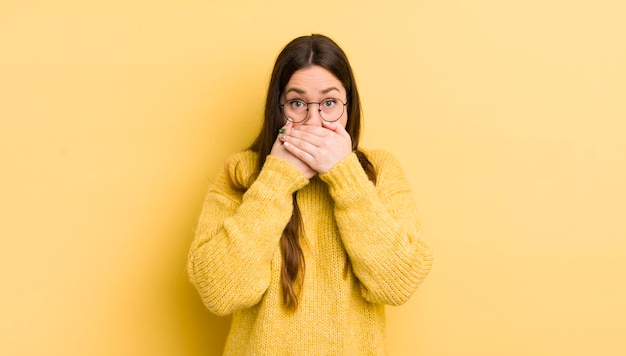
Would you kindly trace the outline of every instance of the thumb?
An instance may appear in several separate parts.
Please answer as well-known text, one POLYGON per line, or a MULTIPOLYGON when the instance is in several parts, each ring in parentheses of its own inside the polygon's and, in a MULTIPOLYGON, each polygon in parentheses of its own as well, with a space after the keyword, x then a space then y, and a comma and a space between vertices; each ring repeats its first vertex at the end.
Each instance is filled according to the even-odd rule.
POLYGON ((323 127, 332 131, 342 136, 349 136, 343 125, 341 125, 338 121, 334 122, 330 122, 322 121, 323 127))

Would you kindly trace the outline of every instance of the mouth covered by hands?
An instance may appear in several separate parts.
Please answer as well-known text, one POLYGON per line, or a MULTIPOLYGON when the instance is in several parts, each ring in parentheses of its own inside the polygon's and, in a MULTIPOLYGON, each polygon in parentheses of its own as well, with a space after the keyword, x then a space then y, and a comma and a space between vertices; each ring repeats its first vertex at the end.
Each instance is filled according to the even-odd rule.
MULTIPOLYGON (((339 162, 352 153, 352 143, 350 135, 340 123, 336 122, 331 123, 322 121, 322 126, 308 125, 300 125, 296 127, 289 119, 286 125, 280 130, 277 141, 282 143, 282 148, 300 163, 296 163, 291 159, 286 159, 300 169, 301 162, 314 172, 308 179, 318 173, 321 174, 326 173, 339 162)), ((301 170, 306 177, 311 172, 307 169, 301 170)))

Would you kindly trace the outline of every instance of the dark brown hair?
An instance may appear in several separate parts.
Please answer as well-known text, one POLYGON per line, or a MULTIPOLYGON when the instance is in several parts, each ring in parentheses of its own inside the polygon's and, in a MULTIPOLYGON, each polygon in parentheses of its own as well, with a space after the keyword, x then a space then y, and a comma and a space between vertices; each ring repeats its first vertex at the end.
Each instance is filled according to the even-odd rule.
MULTIPOLYGON (((347 94, 347 105, 348 119, 345 130, 350 134, 352 141, 352 147, 369 179, 375 183, 375 171, 371 163, 358 148, 361 126, 361 105, 352 69, 344 52, 334 41, 324 35, 314 34, 312 35, 299 37, 288 43, 278 56, 271 76, 265 106, 263 127, 255 140, 249 148, 258 153, 257 169, 260 171, 275 142, 278 130, 286 123, 280 108, 280 97, 292 75, 297 71, 306 67, 319 66, 331 72, 343 85, 347 94)), ((294 192, 293 197, 293 212, 290 220, 284 229, 280 242, 280 246, 283 259, 281 274, 281 283, 284 305, 291 310, 296 310, 298 303, 298 295, 302 284, 305 264, 300 238, 304 234, 300 213, 294 192)), ((346 264, 346 273, 350 265, 346 264)))

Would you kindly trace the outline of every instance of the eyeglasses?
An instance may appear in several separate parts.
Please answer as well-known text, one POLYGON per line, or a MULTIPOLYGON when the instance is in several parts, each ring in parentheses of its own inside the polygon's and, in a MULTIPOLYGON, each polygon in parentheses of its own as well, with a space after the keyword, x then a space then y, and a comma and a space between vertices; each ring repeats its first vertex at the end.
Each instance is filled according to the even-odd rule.
POLYGON ((297 123, 305 121, 307 119, 309 111, 309 105, 313 104, 317 104, 320 115, 324 121, 331 122, 337 121, 343 116, 344 110, 347 104, 341 100, 336 98, 329 98, 319 102, 305 102, 299 99, 288 100, 280 105, 282 111, 285 118, 289 118, 292 122, 297 123))

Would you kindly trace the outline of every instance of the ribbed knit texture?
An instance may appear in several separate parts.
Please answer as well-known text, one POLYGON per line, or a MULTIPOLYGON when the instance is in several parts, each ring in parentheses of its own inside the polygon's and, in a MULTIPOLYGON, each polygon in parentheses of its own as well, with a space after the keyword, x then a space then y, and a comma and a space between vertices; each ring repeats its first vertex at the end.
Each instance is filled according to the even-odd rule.
POLYGON ((257 153, 247 151, 232 156, 206 197, 188 260, 188 273, 208 309, 219 315, 233 314, 232 324, 224 355, 385 355, 384 327, 385 321, 384 304, 399 305, 407 301, 429 272, 432 262, 430 250, 422 240, 414 202, 408 184, 396 160, 384 151, 365 152, 377 172, 377 184, 370 182, 354 154, 341 161, 327 173, 308 180, 295 168, 281 159, 269 155, 262 170, 254 180, 257 153), (302 242, 306 266, 299 307, 295 312, 288 312, 282 305, 280 237, 293 212, 292 194, 296 191, 304 226, 305 236, 302 242), (229 181, 245 187, 245 192, 236 192, 229 181), (351 263, 347 276, 343 273, 348 255, 351 263))

